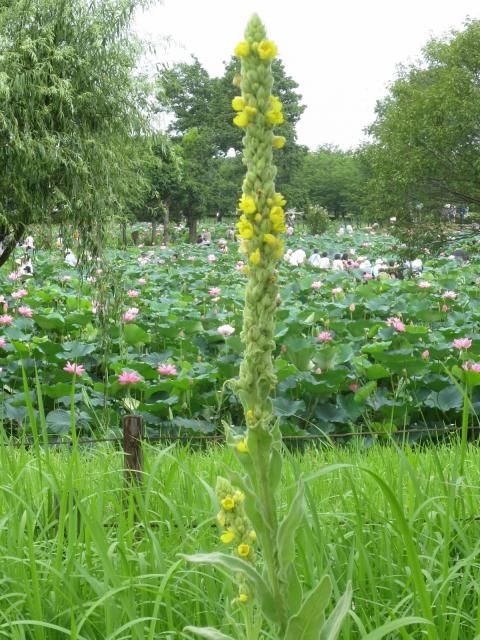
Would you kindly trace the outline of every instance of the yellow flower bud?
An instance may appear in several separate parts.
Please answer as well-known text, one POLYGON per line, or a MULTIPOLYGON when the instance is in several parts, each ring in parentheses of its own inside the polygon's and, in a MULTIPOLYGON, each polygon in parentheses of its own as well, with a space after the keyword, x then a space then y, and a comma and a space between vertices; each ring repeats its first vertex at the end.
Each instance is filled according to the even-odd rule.
POLYGON ((254 107, 250 106, 246 106, 245 109, 246 114, 250 117, 251 117, 257 114, 257 109, 254 107))
POLYGON ((273 147, 277 149, 281 149, 285 146, 286 140, 284 136, 274 136, 273 139, 272 143, 273 147))
POLYGON ((246 416, 247 421, 255 420, 254 419, 254 412, 252 409, 248 409, 245 414, 246 416))
POLYGON ((255 531, 253 530, 251 530, 248 535, 249 539, 253 542, 255 542, 257 539, 257 535, 255 531))
POLYGON ((244 41, 238 43, 234 50, 234 54, 238 57, 242 58, 243 57, 247 57, 250 53, 250 46, 248 42, 244 41))
POLYGON ((233 123, 237 126, 241 128, 243 128, 247 126, 249 122, 248 117, 245 111, 240 111, 233 119, 233 123))
POLYGON ((273 41, 269 40, 265 40, 260 42, 257 48, 258 56, 263 60, 271 60, 276 57, 278 51, 277 47, 273 41))
POLYGON ((243 502, 245 498, 244 494, 240 491, 239 490, 235 491, 235 492, 233 497, 235 502, 236 503, 243 503, 243 502))
POLYGON ((271 110, 275 111, 276 112, 281 112, 283 107, 281 100, 276 96, 271 95, 269 99, 270 100, 271 110))
POLYGON ((233 531, 229 530, 225 532, 220 536, 221 543, 227 544, 231 543, 235 539, 235 535, 233 531))
POLYGON ((285 206, 286 202, 285 198, 284 197, 281 193, 277 192, 276 192, 273 199, 273 205, 281 207, 285 206))
POLYGON ((245 101, 242 96, 237 96, 232 99, 232 108, 236 111, 242 111, 245 107, 245 101))
POLYGON ((249 452, 248 446, 246 438, 244 438, 238 442, 236 446, 237 451, 242 454, 245 454, 249 452))
POLYGON ((243 604, 247 603, 248 599, 248 595, 245 593, 240 593, 238 599, 241 604, 243 604))
POLYGON ((278 239, 273 235, 269 233, 265 234, 264 233, 263 239, 266 244, 270 246, 275 246, 277 243, 278 245, 278 239))
POLYGON ((218 524, 223 527, 225 526, 225 513, 222 511, 220 511, 217 515, 216 519, 217 519, 218 524))
POLYGON ((235 507, 235 502, 232 496, 226 496, 221 502, 222 508, 226 511, 230 511, 234 509, 235 507))
POLYGON ((261 214, 259 213, 257 213, 254 218, 257 223, 261 222, 262 218, 261 214))
POLYGON ((258 266, 259 265, 261 261, 261 257, 260 250, 257 248, 255 251, 250 254, 249 259, 252 264, 256 266, 258 266))
POLYGON ((238 554, 242 557, 246 557, 248 556, 250 552, 250 548, 248 544, 244 543, 243 543, 239 545, 238 544, 237 550, 238 554))

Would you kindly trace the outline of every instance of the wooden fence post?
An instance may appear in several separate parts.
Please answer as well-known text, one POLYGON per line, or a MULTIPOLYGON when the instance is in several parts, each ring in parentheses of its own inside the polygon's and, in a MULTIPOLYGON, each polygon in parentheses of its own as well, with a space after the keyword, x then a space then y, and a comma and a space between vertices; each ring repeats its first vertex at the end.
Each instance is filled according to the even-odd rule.
POLYGON ((139 485, 142 481, 143 461, 142 442, 144 435, 144 426, 142 416, 127 415, 122 418, 124 442, 125 478, 128 485, 135 481, 139 485))

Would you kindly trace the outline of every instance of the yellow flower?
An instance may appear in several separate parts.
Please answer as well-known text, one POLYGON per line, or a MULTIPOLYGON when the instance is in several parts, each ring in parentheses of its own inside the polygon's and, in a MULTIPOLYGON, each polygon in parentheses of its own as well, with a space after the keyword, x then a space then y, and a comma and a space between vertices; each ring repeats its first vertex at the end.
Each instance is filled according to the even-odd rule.
POLYGON ((286 201, 284 197, 281 193, 277 192, 276 192, 273 199, 273 205, 276 206, 283 207, 286 203, 286 201))
POLYGON ((250 53, 250 46, 248 42, 244 41, 243 41, 239 43, 238 43, 234 50, 234 54, 238 57, 245 57, 249 55, 250 53))
POLYGON ((245 111, 240 111, 233 119, 233 123, 237 126, 241 128, 243 128, 247 126, 249 122, 248 117, 245 111))
POLYGON ((274 245, 278 244, 278 240, 273 234, 267 233, 268 234, 264 234, 263 238, 264 242, 270 246, 276 246, 274 245))
POLYGON ((259 57, 263 60, 270 60, 276 57, 278 51, 277 47, 273 41, 269 40, 265 40, 260 42, 258 46, 257 50, 259 57))
POLYGON ((250 452, 249 451, 248 446, 246 438, 244 438, 238 442, 236 446, 237 451, 242 454, 250 452))
POLYGON ((228 544, 232 542, 235 538, 235 534, 231 530, 229 530, 225 532, 220 536, 221 543, 228 544))
POLYGON ((237 96, 232 99, 232 108, 236 111, 242 111, 245 107, 245 101, 242 96, 237 96))
POLYGON ((243 604, 247 603, 248 599, 248 595, 245 593, 240 593, 238 598, 239 602, 243 604))
POLYGON ((243 543, 239 545, 238 544, 237 550, 238 554, 242 557, 246 557, 248 556, 250 552, 250 548, 248 544, 244 543, 243 543))
POLYGON ((239 232, 240 238, 246 240, 253 238, 254 232, 253 225, 242 215, 239 221, 236 226, 239 232))
POLYGON ((248 535, 249 539, 253 542, 255 542, 257 539, 257 535, 255 531, 253 530, 251 530, 248 535))
POLYGON ((255 251, 250 254, 249 259, 252 264, 256 266, 260 264, 261 260, 261 256, 260 251, 258 248, 255 251))
POLYGON ((224 510, 227 511, 233 510, 235 507, 235 502, 232 496, 226 496, 223 500, 222 498, 221 504, 224 510))
POLYGON ((285 232, 286 229, 285 224, 285 219, 283 209, 279 206, 273 206, 270 211, 269 218, 272 225, 273 231, 280 233, 285 232))
POLYGON ((256 115, 257 111, 258 110, 254 107, 250 106, 246 106, 245 109, 246 114, 250 117, 256 115))
POLYGON ((252 409, 248 409, 246 412, 246 417, 247 421, 251 421, 254 420, 254 412, 252 409))
POLYGON ((216 519, 217 519, 218 524, 223 527, 225 526, 225 513, 222 511, 220 511, 217 515, 216 519))
POLYGON ((236 491, 235 492, 233 497, 235 502, 236 503, 243 503, 245 498, 244 494, 240 491, 238 490, 236 491))
POLYGON ((282 149, 285 146, 286 140, 284 136, 275 136, 274 135, 272 144, 274 148, 278 149, 282 149))
POLYGON ((278 97, 271 95, 269 99, 270 99, 271 110, 275 111, 276 112, 281 112, 283 107, 281 100, 278 97))
POLYGON ((256 210, 256 204, 254 198, 251 196, 247 196, 243 194, 239 202, 239 209, 245 213, 249 214, 253 214, 256 210))
POLYGON ((272 124, 275 125, 281 125, 284 121, 284 117, 282 112, 280 111, 275 111, 271 110, 266 113, 267 120, 272 124))

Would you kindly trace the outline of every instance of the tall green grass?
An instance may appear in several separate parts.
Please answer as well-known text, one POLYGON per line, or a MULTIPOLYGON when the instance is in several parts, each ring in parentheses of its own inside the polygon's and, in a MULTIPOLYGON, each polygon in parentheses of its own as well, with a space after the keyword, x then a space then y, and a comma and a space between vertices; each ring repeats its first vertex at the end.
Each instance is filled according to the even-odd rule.
MULTIPOLYGON (((184 447, 146 448, 143 488, 123 491, 123 453, 108 444, 89 448, 26 449, 5 445, 0 450, 0 637, 16 640, 85 639, 145 640, 182 638, 185 625, 218 627, 236 638, 243 638, 242 618, 230 604, 237 592, 223 575, 207 567, 195 568, 178 559, 178 554, 220 548, 214 517, 218 507, 211 487, 217 475, 236 464, 230 451, 220 446, 197 452, 184 447)), ((460 475, 456 443, 449 446, 413 450, 378 446, 366 451, 354 447, 332 450, 308 449, 302 453, 287 454, 283 484, 284 505, 293 491, 294 480, 301 472, 307 479, 308 518, 298 534, 297 563, 306 588, 313 586, 322 574, 330 573, 338 597, 350 580, 354 586, 353 609, 340 636, 345 640, 366 637, 380 627, 405 616, 419 616, 433 624, 413 624, 383 637, 467 640, 480 637, 480 515, 480 452, 470 444, 465 451, 464 474, 460 475), (324 473, 326 465, 339 465, 324 473)), ((274 638, 266 627, 262 638, 274 638)))

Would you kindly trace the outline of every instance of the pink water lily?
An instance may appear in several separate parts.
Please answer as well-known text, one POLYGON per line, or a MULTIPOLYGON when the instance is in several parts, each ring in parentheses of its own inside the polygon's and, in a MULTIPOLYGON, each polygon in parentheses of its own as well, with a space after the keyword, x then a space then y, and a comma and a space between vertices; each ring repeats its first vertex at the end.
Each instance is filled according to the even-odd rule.
POLYGON ((131 307, 122 315, 123 321, 127 322, 134 321, 139 313, 139 309, 135 307, 131 307))
POLYGON ((7 276, 10 281, 14 281, 18 280, 21 276, 21 274, 19 271, 16 271, 9 273, 8 276, 7 276))
POLYGON ((330 341, 334 339, 333 338, 332 334, 328 331, 321 331, 317 337, 317 341, 325 343, 330 341))
POLYGON ((7 314, 3 314, 5 315, 0 315, 0 325, 11 325, 13 322, 13 317, 7 314))
POLYGON ((355 311, 356 307, 355 303, 351 303, 349 306, 349 310, 352 314, 355 311))
POLYGON ((447 299, 454 300, 456 299, 458 294, 456 292, 452 291, 446 291, 442 294, 442 298, 447 299))
POLYGON ((222 325, 217 328, 217 334, 218 332, 221 336, 226 337, 233 335, 235 332, 235 328, 228 324, 224 324, 226 325, 222 325))
POLYGON ((68 361, 67 362, 63 369, 66 372, 74 375, 79 376, 83 375, 85 372, 85 367, 82 365, 68 361))
POLYGON ((146 280, 146 279, 142 277, 138 279, 137 282, 138 285, 145 285, 147 281, 146 280))
POLYGON ((331 291, 332 294, 335 295, 339 294, 343 292, 343 288, 339 287, 335 287, 337 288, 333 288, 331 291))
POLYGON ((127 291, 127 296, 130 298, 135 298, 139 297, 140 293, 137 290, 131 289, 127 291))
POLYGON ((209 295, 213 296, 217 296, 221 293, 221 289, 218 287, 211 287, 208 291, 209 295))
POLYGON ((72 280, 71 276, 69 275, 65 275, 62 277, 62 281, 64 282, 68 282, 72 280))
POLYGON ((141 376, 135 371, 129 371, 123 370, 119 376, 118 375, 118 380, 119 384, 124 385, 136 384, 142 380, 141 376))
POLYGON ((405 325, 401 320, 400 318, 396 317, 392 317, 387 319, 386 324, 391 327, 398 332, 404 332, 405 330, 405 325))
POLYGON ((0 337, 0 348, 4 348, 6 346, 7 342, 5 338, 4 337, 0 337))
POLYGON ((432 286, 430 282, 423 280, 418 283, 419 288, 426 289, 431 287, 432 286))
POLYGON ((480 363, 477 363, 468 361, 463 364, 462 367, 465 371, 471 371, 475 372, 480 373, 480 363))
POLYGON ((27 306, 20 306, 18 309, 19 314, 23 316, 24 317, 31 318, 33 313, 31 308, 27 306))
POLYGON ((216 261, 216 256, 213 254, 209 254, 207 259, 209 263, 212 263, 216 261))
POLYGON ((13 292, 12 293, 12 298, 16 299, 20 299, 28 295, 28 291, 24 289, 20 289, 20 290, 13 292))
POLYGON ((430 354, 428 350, 424 350, 421 355, 424 360, 428 360, 430 355, 430 354))
POLYGON ((176 376, 178 373, 175 365, 171 364, 169 364, 163 363, 165 364, 160 364, 157 369, 157 371, 160 375, 171 376, 176 376))
POLYGON ((472 344, 472 340, 468 338, 458 338, 453 340, 452 344, 453 348, 460 350, 466 349, 470 348, 472 344))
POLYGON ((359 385, 356 383, 351 383, 349 386, 349 390, 355 393, 359 388, 359 385))
POLYGON ((319 281, 314 281, 313 283, 312 281, 311 288, 314 289, 320 289, 322 285, 323 284, 319 281))

